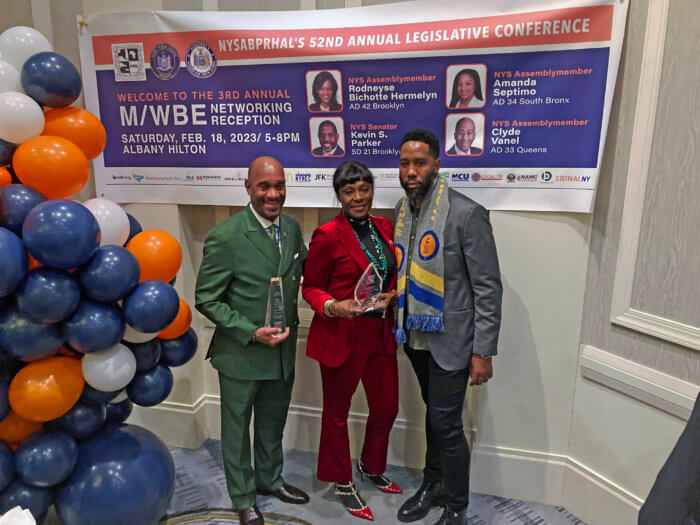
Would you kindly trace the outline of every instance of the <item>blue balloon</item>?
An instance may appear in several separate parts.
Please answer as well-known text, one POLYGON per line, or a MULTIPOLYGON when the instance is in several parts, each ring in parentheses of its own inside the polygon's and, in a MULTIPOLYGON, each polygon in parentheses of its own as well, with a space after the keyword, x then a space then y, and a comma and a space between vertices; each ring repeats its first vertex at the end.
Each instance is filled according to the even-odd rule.
POLYGON ((113 245, 107 245, 100 248, 92 259, 81 268, 79 276, 81 286, 88 297, 96 301, 107 302, 115 302, 122 299, 137 287, 140 275, 140 269, 137 261, 133 254, 125 248, 113 245))
POLYGON ((174 382, 172 373, 167 366, 160 364, 151 370, 141 373, 137 373, 132 381, 127 387, 127 393, 130 400, 134 403, 141 406, 148 407, 154 406, 164 401, 171 392, 174 382))
POLYGON ((190 327, 183 335, 177 338, 168 340, 161 340, 161 362, 171 367, 184 365, 193 357, 196 352, 198 343, 198 338, 195 331, 190 327))
POLYGON ((17 145, 0 139, 0 166, 4 166, 10 164, 11 160, 17 145))
POLYGON ((19 286, 27 272, 28 266, 28 259, 26 251, 19 237, 9 230, 5 228, 0 227, 0 296, 5 296, 10 294, 19 286))
POLYGON ((45 429, 49 430, 53 430, 65 433, 79 441, 89 438, 100 430, 104 424, 106 417, 106 409, 104 405, 92 405, 78 402, 65 414, 56 419, 46 423, 45 429))
POLYGON ((19 506, 29 510, 35 519, 39 520, 46 512, 52 503, 53 499, 53 494, 50 489, 28 486, 19 479, 15 479, 4 492, 0 493, 0 514, 4 514, 15 506, 19 506))
POLYGON ((24 363, 13 356, 1 348, 0 349, 0 375, 5 377, 12 378, 16 372, 24 366, 24 363))
POLYGON ((40 52, 27 59, 22 67, 21 76, 22 87, 27 94, 42 106, 55 107, 61 107, 71 105, 78 97, 81 90, 81 79, 77 69, 67 58, 54 52, 40 52))
POLYGON ((8 396, 9 386, 12 378, 9 374, 5 374, 5 369, 3 366, 2 371, 4 372, 0 376, 0 422, 4 419, 10 411, 11 409, 8 396))
POLYGON ((86 382, 78 402, 80 402, 92 405, 103 405, 113 399, 119 394, 120 390, 110 392, 100 391, 93 388, 86 382))
POLYGON ((110 304, 100 303, 86 299, 83 299, 73 314, 62 323, 65 340, 75 349, 81 352, 86 353, 102 350, 119 343, 125 330, 124 320, 118 307, 110 304))
POLYGON ((120 425, 126 421, 131 413, 133 408, 133 404, 128 398, 118 403, 108 403, 106 406, 107 413, 105 425, 120 425))
POLYGON ((76 309, 80 301, 80 288, 77 281, 67 271, 54 269, 46 267, 41 267, 31 271, 16 292, 17 305, 20 313, 35 322, 40 323, 53 323, 61 321, 69 317, 76 309))
POLYGON ((28 213, 37 205, 46 200, 46 197, 31 187, 21 184, 11 184, 4 187, 0 188, 0 226, 4 227, 12 231, 18 235, 21 235, 22 227, 24 221, 28 213))
POLYGON ((129 220, 130 230, 128 238, 125 244, 129 242, 134 236, 143 231, 141 225, 136 218, 134 218, 131 214, 127 213, 128 218, 129 220))
POLYGON ((0 492, 2 492, 12 481, 15 477, 15 454, 9 446, 1 442, 0 443, 0 492))
POLYGON ((174 288, 165 282, 158 280, 146 280, 138 285, 136 289, 124 299, 122 307, 126 321, 135 330, 146 333, 155 333, 162 330, 172 323, 176 316, 179 308, 179 298, 174 288))
POLYGON ((83 205, 74 201, 57 199, 45 201, 32 209, 26 217, 22 230, 22 236, 27 249, 40 263, 48 266, 67 270, 80 266, 89 260, 97 251, 99 247, 100 235, 99 225, 91 212, 83 205))
POLYGON ((161 348, 159 339, 155 338, 145 343, 133 343, 125 342, 126 346, 130 348, 136 358, 137 368, 137 372, 145 372, 155 367, 159 362, 161 355, 161 348))
POLYGON ((16 358, 28 362, 51 356, 59 350, 63 343, 63 338, 59 324, 50 324, 36 323, 21 315, 14 306, 9 306, 0 312, 0 346, 16 358))
POLYGON ((68 435, 57 431, 43 431, 34 434, 23 441, 17 450, 15 459, 17 472, 24 483, 34 487, 51 487, 67 480, 74 468, 78 458, 78 447, 74 439, 68 435))
POLYGON ((72 476, 56 495, 56 508, 63 521, 72 525, 121 525, 128 523, 149 525, 157 523, 165 514, 175 486, 175 466, 167 446, 156 436, 146 429, 132 425, 108 426, 95 437, 80 445, 79 460, 72 476))

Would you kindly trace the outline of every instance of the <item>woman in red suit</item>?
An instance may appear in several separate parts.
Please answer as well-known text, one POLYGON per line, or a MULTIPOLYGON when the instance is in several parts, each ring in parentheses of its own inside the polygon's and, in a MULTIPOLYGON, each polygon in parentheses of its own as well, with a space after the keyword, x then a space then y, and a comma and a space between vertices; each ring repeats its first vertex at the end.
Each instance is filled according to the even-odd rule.
POLYGON ((335 170, 333 185, 342 210, 333 220, 317 228, 313 234, 305 267, 302 295, 315 312, 307 340, 307 356, 320 362, 323 393, 323 411, 317 475, 320 480, 336 483, 335 491, 348 511, 356 516, 373 521, 373 516, 365 501, 357 491, 353 482, 347 422, 352 397, 361 379, 367 396, 369 411, 362 454, 358 462, 358 471, 385 493, 402 493, 401 489, 383 475, 386 465, 389 435, 398 410, 398 379, 396 345, 392 332, 394 311, 390 306, 395 301, 396 265, 393 243, 393 228, 386 218, 369 216, 373 195, 373 176, 366 166, 356 161, 346 161, 335 170), (365 313, 354 300, 354 290, 359 279, 370 263, 374 263, 383 280, 383 288, 374 310, 365 313))

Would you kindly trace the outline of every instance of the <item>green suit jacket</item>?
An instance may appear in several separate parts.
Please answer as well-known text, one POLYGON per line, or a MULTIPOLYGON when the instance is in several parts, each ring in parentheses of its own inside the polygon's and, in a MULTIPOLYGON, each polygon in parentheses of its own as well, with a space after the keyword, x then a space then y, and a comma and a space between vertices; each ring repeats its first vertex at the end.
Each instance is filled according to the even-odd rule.
POLYGON ((294 369, 298 321, 297 300, 299 285, 307 252, 299 223, 293 218, 285 214, 280 215, 281 255, 276 242, 270 238, 248 207, 216 225, 209 233, 205 241, 203 258, 197 280, 195 295, 196 308, 217 326, 209 348, 213 366, 221 373, 233 379, 259 380, 284 379, 291 377, 294 369), (252 342, 252 335, 255 329, 264 325, 269 290, 270 278, 282 277, 286 321, 290 329, 290 336, 279 345, 272 347, 252 342))

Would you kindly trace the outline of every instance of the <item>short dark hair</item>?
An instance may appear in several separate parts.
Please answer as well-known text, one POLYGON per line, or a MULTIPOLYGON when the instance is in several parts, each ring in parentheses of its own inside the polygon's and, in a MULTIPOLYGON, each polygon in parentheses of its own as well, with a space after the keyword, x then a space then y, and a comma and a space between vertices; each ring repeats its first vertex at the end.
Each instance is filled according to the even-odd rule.
POLYGON ((333 175, 333 187, 337 197, 342 187, 349 184, 354 184, 360 181, 369 182, 374 188, 374 178, 372 174, 365 164, 355 160, 347 160, 340 164, 336 169, 333 175))
POLYGON ((423 128, 414 128, 405 133, 401 141, 400 146, 410 141, 418 141, 427 144, 429 149, 429 153, 436 159, 439 157, 440 147, 440 142, 436 135, 432 132, 423 128))
POLYGON ((337 93, 338 89, 338 84, 336 80, 332 74, 327 71, 323 71, 318 74, 315 77, 312 84, 312 94, 314 99, 316 103, 320 103, 320 98, 318 92, 326 81, 330 81, 333 92, 331 103, 338 104, 336 98, 337 93))
POLYGON ((319 125, 318 129, 318 133, 320 133, 323 126, 332 126, 334 131, 336 134, 338 133, 337 128, 334 122, 330 120, 323 120, 319 125))

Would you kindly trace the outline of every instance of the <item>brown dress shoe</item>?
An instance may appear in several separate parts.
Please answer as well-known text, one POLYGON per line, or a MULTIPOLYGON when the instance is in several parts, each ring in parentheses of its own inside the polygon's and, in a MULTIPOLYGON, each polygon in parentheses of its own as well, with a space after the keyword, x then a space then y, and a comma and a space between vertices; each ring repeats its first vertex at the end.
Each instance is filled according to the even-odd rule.
POLYGON ((283 483, 283 485, 274 491, 258 488, 257 491, 259 495, 271 495, 276 497, 283 502, 290 504, 305 504, 309 502, 309 496, 300 489, 286 483, 283 483))
POLYGON ((241 510, 238 510, 238 514, 240 525, 264 525, 264 518, 256 504, 252 506, 241 510))

